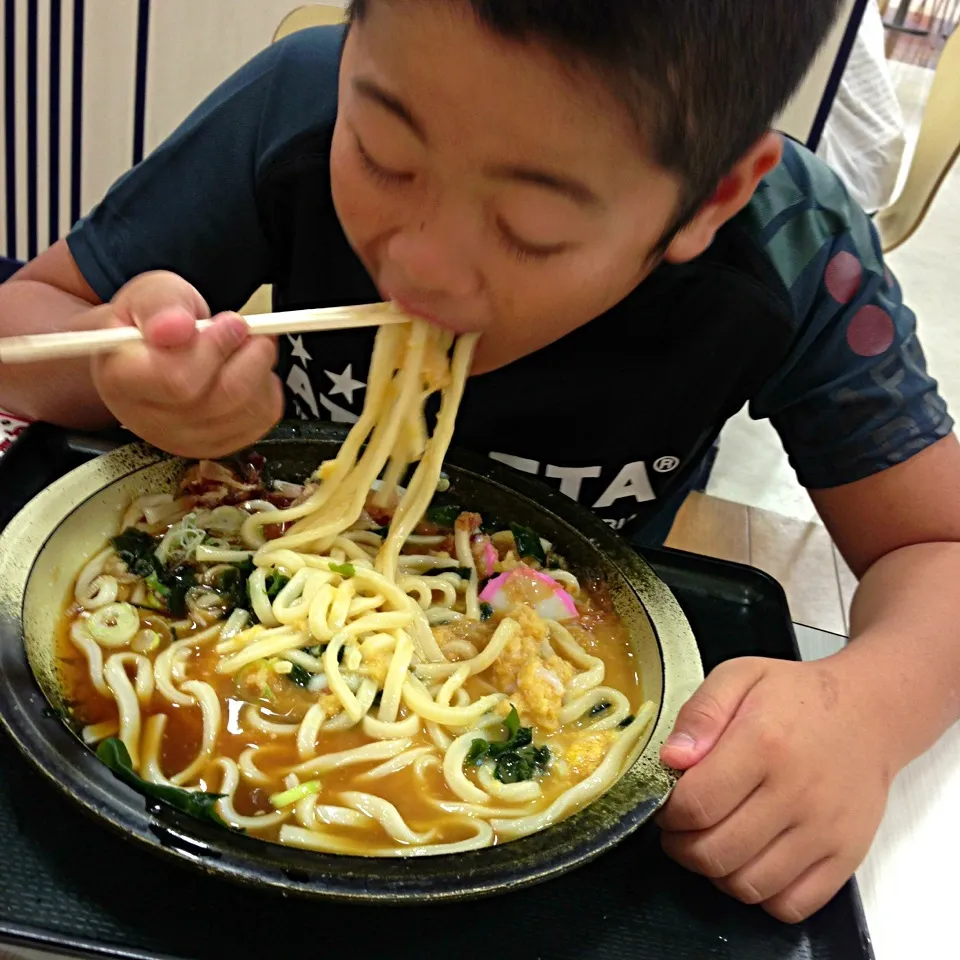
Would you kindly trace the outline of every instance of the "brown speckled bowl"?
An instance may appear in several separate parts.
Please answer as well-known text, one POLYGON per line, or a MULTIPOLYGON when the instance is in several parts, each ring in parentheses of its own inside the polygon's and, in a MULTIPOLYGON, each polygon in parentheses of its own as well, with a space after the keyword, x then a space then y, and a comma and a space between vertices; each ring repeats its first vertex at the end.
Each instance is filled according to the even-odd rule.
MULTIPOLYGON (((140 443, 116 450, 71 472, 34 499, 0 535, 0 719, 23 751, 50 780, 94 816, 152 850, 174 856, 210 874, 303 895, 358 901, 398 902, 464 899, 510 890, 550 878, 593 859, 634 831, 663 805, 676 779, 657 756, 681 706, 702 680, 702 667, 691 630, 672 594, 636 553, 589 510, 542 484, 484 458, 453 452, 445 463, 455 499, 463 506, 531 526, 554 544, 580 575, 598 575, 608 584, 616 610, 627 625, 642 673, 645 695, 660 705, 651 733, 638 744, 634 765, 608 792, 579 813, 539 834, 471 853, 406 860, 341 857, 291 849, 217 829, 150 803, 115 779, 61 719, 63 698, 54 646, 55 627, 79 567, 115 532, 126 505, 138 495, 172 490, 185 465, 140 443)), ((334 457, 345 431, 325 425, 283 424, 258 446, 277 476, 302 479, 322 460, 334 457)))

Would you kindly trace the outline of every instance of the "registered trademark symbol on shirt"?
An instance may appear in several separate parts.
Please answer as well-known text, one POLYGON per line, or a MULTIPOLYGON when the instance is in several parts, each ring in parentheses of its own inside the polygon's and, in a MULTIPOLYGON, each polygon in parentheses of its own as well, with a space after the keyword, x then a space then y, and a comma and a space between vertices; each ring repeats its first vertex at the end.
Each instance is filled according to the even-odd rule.
POLYGON ((671 472, 677 469, 680 464, 680 458, 673 456, 665 456, 658 459, 653 466, 654 471, 661 474, 671 472))

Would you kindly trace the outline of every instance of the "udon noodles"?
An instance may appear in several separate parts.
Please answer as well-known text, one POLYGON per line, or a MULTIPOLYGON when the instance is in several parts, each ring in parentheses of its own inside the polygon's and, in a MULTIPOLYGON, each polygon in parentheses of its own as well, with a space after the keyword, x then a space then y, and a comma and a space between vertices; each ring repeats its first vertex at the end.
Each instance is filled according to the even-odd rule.
POLYGON ((379 330, 362 414, 335 458, 322 464, 304 486, 270 480, 263 463, 196 464, 187 472, 176 495, 144 496, 129 505, 116 537, 81 570, 68 606, 61 643, 68 699, 85 741, 128 782, 192 812, 263 839, 329 853, 388 857, 445 854, 484 847, 539 831, 577 811, 611 786, 633 760, 655 711, 643 698, 628 638, 599 585, 584 585, 539 535, 515 524, 485 525, 483 517, 434 500, 445 485, 441 470, 472 358, 474 337, 453 337, 417 321, 379 330), (425 402, 439 390, 440 402, 432 437, 426 427, 425 402))

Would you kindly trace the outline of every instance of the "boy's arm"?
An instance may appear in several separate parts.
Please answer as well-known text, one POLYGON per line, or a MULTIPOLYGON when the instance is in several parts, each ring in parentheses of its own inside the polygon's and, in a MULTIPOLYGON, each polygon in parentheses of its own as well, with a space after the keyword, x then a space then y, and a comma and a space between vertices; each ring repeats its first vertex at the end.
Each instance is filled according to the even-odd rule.
POLYGON ((136 324, 144 334, 144 341, 90 360, 2 368, 0 372, 0 405, 14 413, 67 426, 94 429, 119 421, 142 438, 160 448, 184 457, 222 456, 242 448, 265 434, 281 415, 283 407, 282 387, 274 372, 276 345, 268 338, 250 338, 243 319, 231 314, 220 314, 210 328, 198 333, 195 320, 209 318, 209 310, 201 295, 182 278, 162 270, 146 273, 126 283, 109 304, 95 305, 96 296, 82 278, 65 243, 61 242, 0 287, 0 334, 100 328, 136 324))
POLYGON ((960 444, 953 434, 900 465, 853 484, 811 493, 816 506, 852 570, 862 579, 852 609, 851 638, 854 642, 840 655, 888 712, 892 746, 900 752, 896 758, 898 769, 930 747, 960 716, 960 469, 960 444))
POLYGON ((836 656, 809 663, 747 659, 731 661, 716 669, 684 708, 663 753, 666 763, 687 771, 660 818, 666 851, 681 863, 713 879, 718 887, 787 921, 798 921, 826 904, 865 857, 882 816, 891 779, 902 767, 932 745, 960 716, 960 503, 960 443, 951 435, 899 465, 843 487, 812 492, 813 499, 854 571, 863 576, 853 607, 851 643, 836 656))
MULTIPOLYGON (((101 302, 79 270, 65 242, 61 240, 0 286, 0 336, 93 329, 105 324, 95 309, 101 302)), ((94 387, 89 359, 5 366, 0 373, 0 408, 31 420, 45 420, 72 427, 94 429, 108 425, 114 421, 94 387)))

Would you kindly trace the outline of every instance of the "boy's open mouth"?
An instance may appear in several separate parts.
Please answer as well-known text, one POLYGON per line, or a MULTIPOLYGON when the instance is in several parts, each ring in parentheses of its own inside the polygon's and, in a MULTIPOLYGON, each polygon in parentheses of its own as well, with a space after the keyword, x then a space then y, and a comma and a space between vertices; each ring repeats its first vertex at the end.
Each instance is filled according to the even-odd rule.
POLYGON ((415 299, 385 291, 384 298, 393 301, 406 313, 424 320, 432 325, 459 335, 477 331, 477 325, 446 314, 439 314, 433 311, 415 299))

